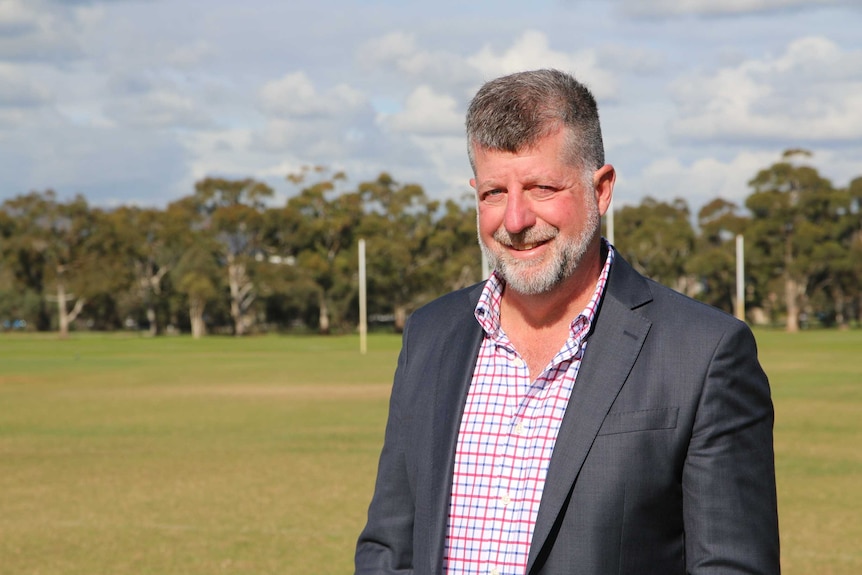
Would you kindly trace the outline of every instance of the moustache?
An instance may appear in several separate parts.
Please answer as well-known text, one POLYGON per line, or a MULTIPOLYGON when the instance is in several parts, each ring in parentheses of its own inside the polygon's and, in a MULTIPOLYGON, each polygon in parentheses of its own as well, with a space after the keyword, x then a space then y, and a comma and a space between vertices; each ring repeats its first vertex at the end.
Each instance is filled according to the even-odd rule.
POLYGON ((495 231, 493 235, 493 239, 504 246, 511 247, 543 243, 555 238, 559 233, 559 229, 551 226, 541 229, 532 227, 512 235, 502 227, 495 231))

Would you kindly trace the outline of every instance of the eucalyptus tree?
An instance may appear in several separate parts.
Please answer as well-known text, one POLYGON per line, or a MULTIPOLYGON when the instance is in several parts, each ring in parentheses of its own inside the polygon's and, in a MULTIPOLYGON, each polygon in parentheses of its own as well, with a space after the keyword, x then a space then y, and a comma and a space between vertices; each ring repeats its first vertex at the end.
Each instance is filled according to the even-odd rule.
POLYGON ((4 298, 4 307, 40 331, 47 331, 51 329, 52 314, 46 298, 48 263, 48 243, 40 232, 36 223, 41 213, 47 209, 47 201, 56 202, 56 197, 53 191, 49 190, 43 193, 34 192, 7 200, 2 204, 3 224, 3 242, 0 246, 5 270, 4 276, 8 284, 8 298, 4 298))
POLYGON ((797 158, 811 156, 803 150, 788 150, 782 155, 782 160, 758 172, 748 183, 754 192, 744 202, 753 217, 745 235, 750 239, 751 268, 770 292, 777 295, 783 292, 786 329, 792 333, 799 329, 800 314, 817 284, 823 282, 823 275, 829 276, 828 265, 840 248, 836 240, 836 226, 843 210, 848 208, 829 180, 821 176, 815 168, 794 162, 797 158))
POLYGON ((161 332, 159 316, 166 312, 168 304, 164 291, 167 276, 176 265, 186 247, 185 235, 188 230, 188 216, 171 207, 165 210, 132 206, 121 206, 107 214, 122 243, 117 256, 121 258, 131 277, 129 298, 136 301, 141 308, 146 319, 149 334, 154 336, 161 332))
POLYGON ((616 247, 625 258, 640 272, 660 282, 673 287, 679 291, 693 295, 698 289, 686 271, 686 262, 693 252, 695 241, 695 233, 690 220, 690 213, 687 203, 682 199, 677 198, 670 202, 660 201, 648 196, 638 205, 625 206, 615 211, 616 247))
POLYGON ((368 284, 370 305, 393 314, 396 331, 401 331, 409 311, 438 294, 434 288, 444 263, 439 243, 432 245, 437 228, 435 218, 439 202, 429 200, 423 188, 416 184, 399 184, 388 173, 381 173, 376 180, 361 183, 358 188, 364 213, 358 233, 367 240, 368 284))
MULTIPOLYGON (((168 223, 162 231, 166 234, 166 241, 171 247, 168 253, 176 254, 176 259, 171 261, 168 282, 171 298, 169 309, 173 310, 186 309, 193 338, 197 339, 207 334, 206 312, 218 304, 226 291, 222 247, 200 210, 198 199, 193 196, 187 196, 167 205, 164 214, 168 223)), ((176 323, 182 323, 177 316, 176 323)))
POLYGON ((434 269, 438 270, 431 280, 431 288, 435 296, 468 286, 481 280, 481 251, 478 244, 476 223, 477 219, 475 200, 471 194, 468 202, 457 202, 451 199, 444 201, 440 214, 436 216, 433 232, 427 242, 427 247, 434 262, 434 269))
MULTIPOLYGON (((14 221, 15 233, 5 241, 6 260, 14 269, 14 274, 24 289, 35 293, 45 302, 55 303, 60 337, 67 338, 71 324, 81 313, 89 298, 108 288, 111 279, 100 256, 106 252, 93 238, 103 223, 101 213, 90 208, 83 196, 79 195, 66 202, 59 201, 53 189, 18 196, 4 202, 3 209, 14 221)), ((37 315, 37 328, 44 330, 51 329, 49 306, 40 306, 37 315)))
POLYGON ((858 323, 862 323, 862 177, 857 177, 849 183, 847 190, 850 200, 850 205, 847 216, 849 223, 845 240, 849 262, 848 287, 847 291, 850 304, 850 312, 858 323))
POLYGON ((700 290, 695 294, 697 298, 729 313, 733 313, 736 302, 736 236, 744 231, 748 219, 738 213, 739 206, 726 200, 719 198, 707 203, 698 211, 697 220, 699 232, 692 255, 685 261, 685 270, 700 282, 700 290))
POLYGON ((7 213, 3 206, 0 206, 0 319, 3 323, 0 329, 5 329, 11 327, 13 321, 20 321, 22 314, 26 314, 25 306, 16 280, 14 254, 12 244, 16 230, 15 220, 7 213))
POLYGON ((356 294, 356 229, 362 217, 361 197, 357 192, 341 189, 347 177, 343 172, 330 173, 324 169, 317 168, 314 182, 306 182, 307 173, 289 175, 288 180, 302 187, 297 195, 291 197, 275 219, 281 224, 278 228, 278 244, 284 256, 290 257, 296 267, 294 281, 306 288, 312 284, 315 293, 319 333, 329 333, 334 324, 340 324, 347 314, 356 294))
POLYGON ((218 243, 226 272, 230 298, 230 309, 236 335, 244 335, 255 319, 250 312, 257 295, 255 280, 255 268, 261 260, 259 256, 264 252, 263 245, 265 231, 263 214, 266 208, 265 200, 272 197, 274 192, 267 184, 250 179, 234 180, 220 178, 205 178, 195 184, 194 204, 201 217, 201 224, 218 243))
POLYGON ((822 321, 828 324, 834 323, 843 328, 847 328, 851 319, 860 314, 854 308, 859 299, 860 281, 862 277, 862 214, 859 209, 862 198, 862 179, 857 179, 846 188, 835 188, 821 198, 820 216, 818 220, 818 236, 810 240, 808 295, 811 305, 822 321))

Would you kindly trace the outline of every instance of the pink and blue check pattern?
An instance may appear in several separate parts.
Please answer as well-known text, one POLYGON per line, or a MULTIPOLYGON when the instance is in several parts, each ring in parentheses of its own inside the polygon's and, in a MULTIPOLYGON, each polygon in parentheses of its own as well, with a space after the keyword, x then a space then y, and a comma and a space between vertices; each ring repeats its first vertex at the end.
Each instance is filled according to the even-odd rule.
POLYGON ((474 312, 485 333, 459 429, 444 558, 445 574, 450 575, 521 575, 525 573, 533 530, 554 445, 578 372, 588 333, 606 284, 614 252, 610 247, 592 300, 581 314, 572 321, 570 335, 562 348, 536 380, 531 382, 528 368, 500 326, 500 306, 504 284, 494 273, 487 283, 474 312))

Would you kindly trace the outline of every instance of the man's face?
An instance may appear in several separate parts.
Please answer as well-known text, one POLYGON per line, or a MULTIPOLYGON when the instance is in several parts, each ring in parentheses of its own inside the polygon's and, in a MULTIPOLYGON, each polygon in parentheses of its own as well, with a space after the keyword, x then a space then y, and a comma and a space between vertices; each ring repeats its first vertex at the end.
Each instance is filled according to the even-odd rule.
MULTIPOLYGON (((480 244, 492 267, 498 271, 512 290, 527 295, 547 293, 574 274, 588 249, 596 245, 600 227, 600 219, 611 197, 602 195, 601 186, 594 183, 593 174, 587 176, 565 159, 566 132, 561 130, 541 140, 533 148, 513 153, 474 148, 475 177, 471 182, 478 195, 478 233, 480 244)), ((607 166, 601 170, 610 169, 610 188, 613 184, 613 168, 607 166)))

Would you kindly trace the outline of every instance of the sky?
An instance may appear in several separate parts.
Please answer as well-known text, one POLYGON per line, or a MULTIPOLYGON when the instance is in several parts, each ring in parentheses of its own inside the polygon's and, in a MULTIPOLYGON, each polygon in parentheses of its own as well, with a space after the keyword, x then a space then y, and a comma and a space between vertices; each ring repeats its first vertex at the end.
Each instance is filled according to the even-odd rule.
POLYGON ((430 198, 464 200, 471 194, 463 122, 468 101, 483 82, 510 72, 547 67, 568 71, 591 88, 599 103, 607 160, 617 168, 616 205, 638 203, 647 195, 662 201, 684 198, 694 211, 717 196, 741 205, 751 190, 746 183, 759 171, 780 160, 783 150, 801 147, 814 153, 807 161, 839 187, 862 173, 862 0, 438 0, 434 2, 319 0, 0 0, 0 202, 33 191, 53 189, 62 200, 80 194, 95 206, 139 205, 161 207, 194 191, 194 182, 209 176, 258 179, 272 185, 278 205, 299 190, 286 177, 312 165, 346 173, 350 187, 386 172, 399 182, 421 184, 430 198))

